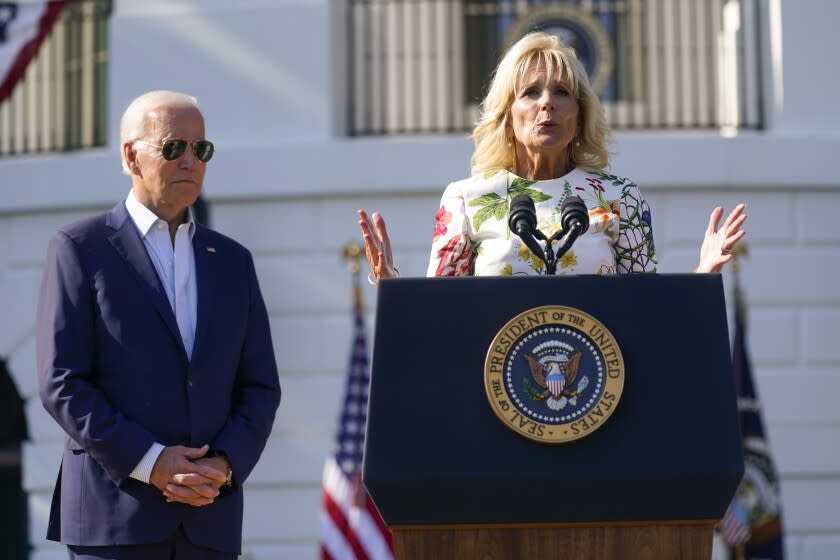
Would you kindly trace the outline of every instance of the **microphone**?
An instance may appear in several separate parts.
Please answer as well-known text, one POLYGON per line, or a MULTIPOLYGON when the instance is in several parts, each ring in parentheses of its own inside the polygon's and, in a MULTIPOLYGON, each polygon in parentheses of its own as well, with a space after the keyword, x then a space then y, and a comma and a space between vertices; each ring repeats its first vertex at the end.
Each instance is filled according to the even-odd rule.
POLYGON ((510 205, 508 224, 510 230, 520 237, 533 254, 538 256, 546 264, 546 274, 552 275, 556 273, 557 260, 567 252, 578 237, 587 231, 589 226, 589 217, 586 205, 579 196, 569 196, 562 201, 560 208, 560 215, 561 229, 549 238, 537 229, 537 221, 534 201, 528 194, 520 194, 513 198, 510 205), (562 234, 556 254, 553 249, 552 244, 562 234), (536 239, 541 239, 547 241, 544 249, 536 239))
POLYGON ((580 230, 577 235, 581 235, 587 231, 589 226, 589 219, 587 207, 583 201, 579 196, 568 196, 561 204, 561 221, 563 232, 571 232, 576 225, 580 230))
POLYGON ((581 198, 577 196, 568 196, 561 204, 561 221, 563 237, 560 239, 556 259, 562 257, 571 247, 578 237, 587 231, 590 224, 587 207, 581 198))
POLYGON ((532 198, 526 194, 520 194, 512 199, 510 207, 508 224, 511 231, 522 237, 523 234, 532 235, 536 229, 537 221, 536 216, 535 205, 532 198))
POLYGON ((535 233, 538 233, 535 206, 533 199, 528 194, 520 194, 513 198, 510 205, 508 225, 510 230, 520 237, 533 254, 537 255, 548 265, 543 248, 540 245, 535 238, 535 233))

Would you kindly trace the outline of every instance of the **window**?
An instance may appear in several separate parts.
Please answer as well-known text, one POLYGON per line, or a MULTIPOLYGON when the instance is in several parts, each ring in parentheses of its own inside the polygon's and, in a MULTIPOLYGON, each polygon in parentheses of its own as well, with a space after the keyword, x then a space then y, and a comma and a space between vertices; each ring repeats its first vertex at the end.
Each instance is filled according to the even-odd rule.
POLYGON ((111 0, 70 0, 63 8, 53 28, 26 69, 23 77, 7 99, 0 104, 0 157, 45 152, 61 152, 105 145, 107 121, 107 21, 111 11, 111 0))
POLYGON ((349 54, 350 98, 348 119, 350 135, 363 135, 469 131, 478 116, 478 107, 500 55, 517 39, 534 28, 559 35, 565 43, 575 48, 602 100, 609 124, 615 129, 671 129, 762 128, 760 35, 762 2, 755 0, 706 0, 702 2, 661 0, 348 0, 349 12, 349 54))

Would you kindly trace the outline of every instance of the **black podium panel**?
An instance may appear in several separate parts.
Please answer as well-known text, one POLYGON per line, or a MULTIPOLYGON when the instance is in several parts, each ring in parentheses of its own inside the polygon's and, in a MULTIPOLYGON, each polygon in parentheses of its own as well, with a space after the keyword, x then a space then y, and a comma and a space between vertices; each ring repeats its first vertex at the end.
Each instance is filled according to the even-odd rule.
POLYGON ((721 276, 696 274, 615 276, 439 278, 383 280, 379 289, 369 413, 363 479, 388 525, 502 523, 544 523, 689 519, 719 519, 723 514, 743 473, 743 466, 721 276), (571 306, 595 317, 616 337, 624 357, 625 373, 624 391, 615 413, 595 432, 582 440, 552 445, 528 440, 505 427, 488 405, 484 387, 484 361, 492 340, 505 323, 521 312, 543 305, 571 306))

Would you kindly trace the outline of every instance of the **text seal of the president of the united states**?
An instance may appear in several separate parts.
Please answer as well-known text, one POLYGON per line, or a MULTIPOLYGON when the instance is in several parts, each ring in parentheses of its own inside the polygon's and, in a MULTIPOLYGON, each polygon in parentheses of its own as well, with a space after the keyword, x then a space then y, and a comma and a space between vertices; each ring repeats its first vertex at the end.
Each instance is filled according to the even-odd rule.
POLYGON ((566 306, 543 306, 524 311, 506 323, 492 341, 485 361, 484 376, 487 398, 494 412, 507 427, 522 436, 544 443, 564 443, 585 437, 601 427, 616 409, 623 390, 624 380, 624 364, 621 352, 615 338, 602 323, 587 313, 566 306))

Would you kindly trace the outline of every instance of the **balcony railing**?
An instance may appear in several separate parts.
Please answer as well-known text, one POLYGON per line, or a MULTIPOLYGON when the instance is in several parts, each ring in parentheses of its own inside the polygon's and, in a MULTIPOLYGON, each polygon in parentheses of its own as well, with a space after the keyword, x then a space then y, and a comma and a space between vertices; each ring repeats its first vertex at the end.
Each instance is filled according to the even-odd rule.
POLYGON ((348 0, 348 62, 349 74, 348 130, 351 135, 460 132, 470 130, 478 116, 478 107, 501 52, 530 29, 540 29, 560 35, 566 43, 575 47, 601 97, 610 125, 615 129, 760 129, 763 121, 761 59, 762 0, 588 0, 570 1, 507 0, 348 0))
POLYGON ((0 105, 0 157, 43 152, 60 152, 105 145, 106 140, 107 114, 107 20, 111 10, 111 0, 71 0, 64 8, 59 19, 10 97, 0 105))

